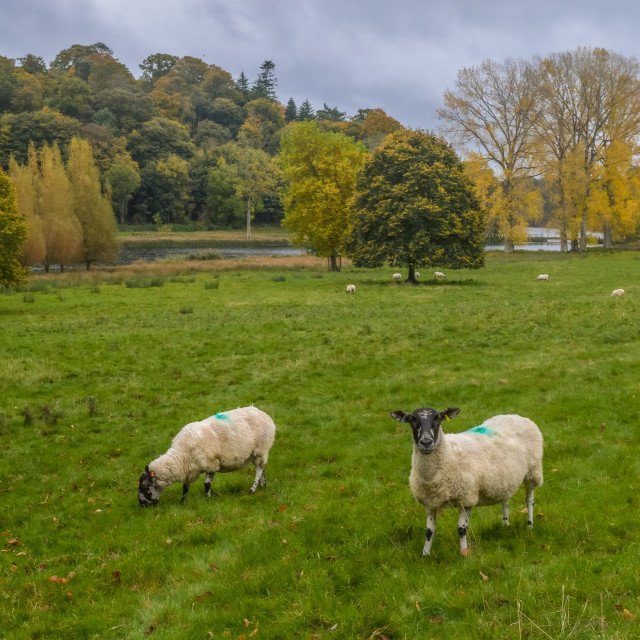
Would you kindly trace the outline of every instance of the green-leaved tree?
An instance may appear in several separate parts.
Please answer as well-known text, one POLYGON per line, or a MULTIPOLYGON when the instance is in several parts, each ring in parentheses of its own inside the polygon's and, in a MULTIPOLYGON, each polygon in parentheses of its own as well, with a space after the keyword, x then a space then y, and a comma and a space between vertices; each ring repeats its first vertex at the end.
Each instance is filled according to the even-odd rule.
POLYGON ((366 162, 357 182, 355 210, 347 243, 347 254, 356 266, 379 267, 387 262, 394 266, 408 268, 408 281, 415 282, 416 267, 477 268, 484 266, 484 220, 480 205, 461 162, 451 147, 429 132, 402 130, 390 134, 366 162))
POLYGON ((26 271, 19 262, 22 246, 26 239, 27 233, 27 227, 24 217, 18 212, 15 189, 4 171, 0 167, 0 285, 4 287, 14 287, 26 278, 26 271))

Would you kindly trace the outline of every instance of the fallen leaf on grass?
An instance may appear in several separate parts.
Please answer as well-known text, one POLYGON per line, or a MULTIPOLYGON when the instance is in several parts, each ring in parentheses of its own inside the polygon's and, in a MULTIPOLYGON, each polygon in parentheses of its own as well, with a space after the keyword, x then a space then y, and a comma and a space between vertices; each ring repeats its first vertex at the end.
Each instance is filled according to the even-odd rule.
POLYGON ((195 601, 198 602, 202 602, 206 600, 212 596, 212 592, 208 591, 201 594, 203 595, 196 596, 195 601))
POLYGON ((416 601, 415 604, 417 610, 420 611, 420 606, 418 601, 416 601))
POLYGON ((114 571, 111 573, 112 583, 118 585, 121 583, 121 572, 119 571, 114 571))
POLYGON ((250 619, 249 621, 246 617, 244 620, 244 626, 247 627, 251 624, 250 619))
POLYGON ((211 564, 210 567, 213 571, 218 572, 220 572, 219 571, 218 567, 214 564, 211 564))
POLYGON ((480 570, 479 574, 482 580, 484 581, 488 581, 489 579, 489 577, 482 572, 480 570))
POLYGON ((258 628, 254 629, 249 635, 249 637, 251 637, 255 636, 258 632, 258 628))
POLYGON ((430 619, 432 625, 442 624, 444 621, 443 617, 441 616, 437 616, 430 619))
POLYGON ((8 540, 8 544, 11 545, 17 545, 20 543, 20 539, 16 538, 15 538, 8 540))
POLYGON ((283 504, 284 505, 280 505, 277 509, 277 511, 285 511, 287 507, 283 504))
POLYGON ((632 620, 634 619, 634 615, 631 613, 630 613, 628 609, 624 609, 623 612, 623 617, 627 620, 632 620))

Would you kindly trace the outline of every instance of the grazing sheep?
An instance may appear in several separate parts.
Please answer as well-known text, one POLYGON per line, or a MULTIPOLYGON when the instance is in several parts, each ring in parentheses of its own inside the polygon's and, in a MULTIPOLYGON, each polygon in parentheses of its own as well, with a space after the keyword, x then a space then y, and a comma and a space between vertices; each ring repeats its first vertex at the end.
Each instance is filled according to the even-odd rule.
POLYGON ((547 274, 541 274, 537 276, 537 281, 548 281, 549 279, 549 275, 547 274))
POLYGON ((391 418, 411 425, 413 437, 412 469, 410 476, 410 486, 416 500, 425 506, 427 514, 426 539, 422 555, 429 555, 435 531, 437 509, 454 508, 459 509, 458 528, 461 554, 467 555, 467 528, 472 507, 502 503, 503 524, 509 525, 509 499, 524 481, 525 486, 529 528, 533 525, 534 489, 543 483, 542 468, 543 439, 538 427, 529 419, 516 415, 500 415, 490 418, 480 426, 459 434, 443 434, 441 423, 454 417, 459 413, 459 408, 449 408, 442 413, 430 408, 420 408, 409 414, 403 411, 392 411, 391 418))
POLYGON ((351 293, 355 293, 356 290, 355 285, 351 284, 348 284, 346 288, 346 292, 347 294, 351 293))
POLYGON ((415 273, 414 271, 414 276, 415 280, 419 280, 420 278, 420 273, 416 271, 415 273))
POLYGON ((434 277, 437 278, 444 278, 446 277, 445 274, 439 271, 437 271, 434 273, 434 277))
POLYGON ((621 288, 619 289, 615 289, 612 293, 611 295, 614 296, 623 296, 625 292, 623 288, 622 290, 621 288))
POLYGON ((252 406, 217 414, 201 421, 188 424, 173 438, 170 450, 147 465, 139 481, 138 497, 141 506, 156 505, 162 493, 166 487, 177 482, 183 482, 183 502, 191 483, 205 472, 205 491, 208 498, 211 494, 211 483, 215 472, 229 472, 245 468, 250 461, 255 464, 255 480, 249 492, 254 493, 258 485, 266 487, 265 470, 269 451, 274 441, 276 428, 272 419, 267 414, 252 406))
POLYGON ((402 275, 399 273, 394 273, 392 277, 394 281, 399 281, 402 279, 402 275))

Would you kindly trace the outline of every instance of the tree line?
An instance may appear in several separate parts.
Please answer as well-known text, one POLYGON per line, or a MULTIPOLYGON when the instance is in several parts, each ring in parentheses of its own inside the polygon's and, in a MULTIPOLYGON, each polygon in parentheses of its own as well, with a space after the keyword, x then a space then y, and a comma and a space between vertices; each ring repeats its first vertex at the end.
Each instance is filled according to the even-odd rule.
POLYGON ((314 121, 325 130, 344 133, 373 148, 387 133, 402 126, 379 109, 362 108, 350 118, 336 107, 313 108, 307 99, 298 106, 292 98, 284 106, 276 95, 277 80, 273 61, 265 60, 253 82, 242 72, 236 80, 226 70, 193 57, 179 57, 164 53, 151 54, 141 63, 139 80, 115 58, 111 49, 101 42, 90 45, 74 45, 61 51, 48 66, 41 57, 30 54, 16 60, 0 56, 0 165, 7 172, 11 159, 20 165, 27 164, 30 144, 38 150, 56 144, 65 163, 72 138, 81 138, 90 142, 104 192, 109 192, 119 224, 179 224, 204 227, 240 227, 246 223, 248 209, 251 218, 264 223, 278 223, 284 214, 277 192, 282 185, 271 160, 279 155, 281 135, 295 122, 314 121), (267 173, 257 180, 256 172, 263 168, 267 173))

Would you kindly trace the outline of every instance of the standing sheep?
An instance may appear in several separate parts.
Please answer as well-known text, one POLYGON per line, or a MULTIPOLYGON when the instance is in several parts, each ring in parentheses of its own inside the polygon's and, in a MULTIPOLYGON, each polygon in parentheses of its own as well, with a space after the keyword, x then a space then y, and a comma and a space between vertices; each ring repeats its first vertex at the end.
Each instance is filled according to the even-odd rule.
POLYGON ((461 554, 467 555, 467 532, 471 507, 502 503, 503 524, 509 525, 509 499, 524 481, 525 486, 529 528, 533 526, 534 489, 543 483, 542 465, 543 439, 537 426, 529 419, 516 415, 500 415, 490 418, 480 426, 459 434, 443 434, 441 423, 454 417, 459 413, 459 408, 449 408, 441 413, 431 408, 420 408, 409 414, 403 411, 392 411, 390 416, 400 422, 407 422, 411 425, 413 438, 412 470, 410 476, 410 486, 415 499, 425 506, 427 514, 426 540, 421 556, 429 555, 436 527, 436 516, 438 509, 455 508, 459 509, 458 528, 461 554))
POLYGON ((439 271, 437 271, 434 273, 434 277, 438 279, 441 279, 446 277, 444 273, 439 271))
POLYGON ((624 289, 620 289, 622 288, 613 290, 612 294, 610 295, 615 296, 623 296, 625 292, 624 289))
POLYGON ((351 284, 348 284, 346 288, 346 292, 347 294, 351 293, 355 293, 356 289, 355 285, 351 284))
POLYGON ((205 491, 208 498, 211 494, 211 483, 215 472, 229 472, 245 468, 250 461, 255 465, 255 480, 249 492, 254 493, 258 485, 266 487, 265 470, 269 451, 274 441, 276 429, 274 422, 268 415, 255 407, 251 406, 216 414, 202 421, 186 424, 174 438, 168 451, 147 465, 139 481, 138 497, 141 506, 156 505, 162 493, 166 487, 177 482, 183 482, 183 502, 190 486, 201 474, 205 473, 205 491))
POLYGON ((392 277, 394 281, 399 281, 402 279, 402 275, 399 273, 394 273, 392 277))
POLYGON ((549 275, 547 274, 541 274, 537 276, 537 281, 548 281, 549 279, 549 275))
POLYGON ((415 280, 419 280, 420 278, 420 273, 416 271, 415 270, 414 275, 415 280))

